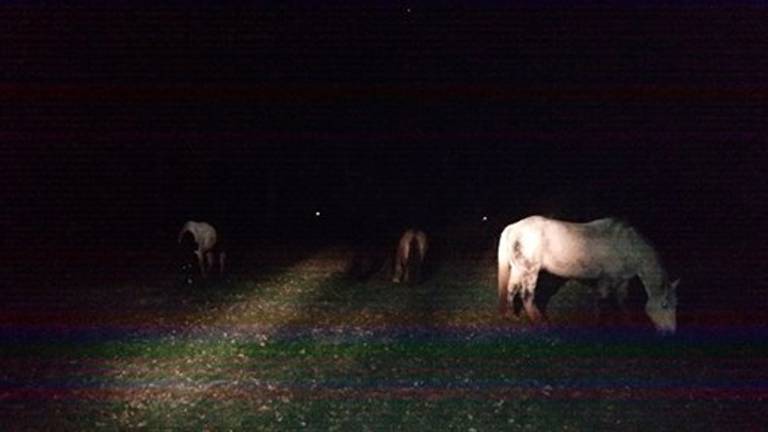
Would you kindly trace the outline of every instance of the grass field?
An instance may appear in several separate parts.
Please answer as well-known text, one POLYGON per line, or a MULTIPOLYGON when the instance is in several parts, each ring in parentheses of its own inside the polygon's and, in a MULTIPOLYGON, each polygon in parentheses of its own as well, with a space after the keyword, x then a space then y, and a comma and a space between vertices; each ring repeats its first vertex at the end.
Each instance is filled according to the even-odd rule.
POLYGON ((572 282, 551 293, 546 305, 553 326, 534 330, 525 319, 503 320, 496 315, 495 268, 492 252, 470 255, 446 253, 425 283, 414 286, 390 284, 382 271, 363 281, 347 274, 354 254, 343 247, 242 255, 225 279, 207 283, 183 284, 174 265, 123 264, 117 270, 81 271, 69 279, 64 271, 41 272, 39 287, 6 289, 0 333, 0 430, 463 430, 688 430, 761 429, 768 411, 768 350, 765 327, 747 322, 733 324, 697 321, 682 314, 680 331, 672 338, 658 338, 640 312, 630 320, 596 318, 589 287, 572 282))

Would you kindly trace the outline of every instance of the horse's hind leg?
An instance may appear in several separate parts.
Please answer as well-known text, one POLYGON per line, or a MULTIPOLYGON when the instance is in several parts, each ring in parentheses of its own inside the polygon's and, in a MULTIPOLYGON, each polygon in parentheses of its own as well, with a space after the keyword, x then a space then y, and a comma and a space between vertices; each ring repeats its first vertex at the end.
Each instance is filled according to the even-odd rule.
POLYGON ((421 266, 422 262, 419 256, 415 256, 411 271, 409 272, 409 276, 411 283, 415 284, 419 284, 421 280, 421 266))
POLYGON ((408 264, 408 274, 409 282, 413 284, 420 284, 422 280, 423 275, 422 271, 424 262, 422 254, 417 254, 413 256, 408 264))
POLYGON ((534 302, 535 293, 535 289, 538 277, 538 270, 536 271, 527 272, 522 279, 521 294, 524 308, 530 320, 535 324, 539 324, 546 323, 546 317, 541 312, 534 302))
POLYGON ((206 253, 206 269, 210 275, 212 273, 215 271, 214 269, 215 253, 211 251, 210 251, 206 253))
POLYGON ((202 252, 196 250, 196 254, 198 259, 199 268, 200 266, 201 275, 203 279, 207 278, 206 263, 206 258, 202 252))
POLYGON ((392 282, 395 283, 400 283, 403 278, 403 270, 404 266, 399 256, 395 256, 395 261, 394 272, 392 282))
POLYGON ((515 318, 519 317, 519 311, 515 311, 514 301, 521 289, 521 282, 516 274, 512 273, 506 285, 506 292, 500 292, 500 312, 502 316, 509 316, 509 310, 515 318))
POLYGON ((223 275, 225 271, 226 253, 225 251, 221 251, 219 255, 219 265, 220 273, 223 275))
POLYGON ((411 281, 411 275, 410 268, 412 264, 410 259, 407 258, 403 260, 402 267, 402 274, 401 281, 406 284, 409 284, 411 281))

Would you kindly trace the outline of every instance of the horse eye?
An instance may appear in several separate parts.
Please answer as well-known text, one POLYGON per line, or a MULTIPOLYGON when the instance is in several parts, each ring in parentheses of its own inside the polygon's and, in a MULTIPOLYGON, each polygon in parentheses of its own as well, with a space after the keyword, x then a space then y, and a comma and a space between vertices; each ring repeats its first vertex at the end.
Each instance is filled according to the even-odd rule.
POLYGON ((665 302, 661 304, 662 309, 667 309, 669 306, 670 305, 666 302, 665 302))

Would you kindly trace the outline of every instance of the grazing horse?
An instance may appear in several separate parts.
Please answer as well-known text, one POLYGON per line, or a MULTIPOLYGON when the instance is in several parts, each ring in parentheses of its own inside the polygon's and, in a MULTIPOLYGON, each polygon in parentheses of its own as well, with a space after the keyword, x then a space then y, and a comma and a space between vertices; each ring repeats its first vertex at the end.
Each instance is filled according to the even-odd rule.
POLYGON ((421 274, 421 269, 428 247, 427 235, 422 230, 408 229, 402 235, 399 241, 394 260, 394 272, 392 281, 398 284, 401 280, 407 283, 412 282, 418 282, 421 274))
POLYGON ((550 219, 540 216, 530 216, 506 227, 501 234, 498 247, 498 287, 499 311, 504 316, 516 295, 520 294, 526 314, 535 324, 543 320, 543 316, 533 301, 539 270, 545 270, 552 274, 565 278, 597 280, 598 295, 602 298, 608 297, 610 291, 614 291, 621 309, 627 296, 628 283, 635 275, 641 280, 648 298, 645 310, 658 332, 673 333, 676 329, 676 288, 679 280, 669 283, 667 275, 654 248, 632 227, 618 220, 610 218, 601 219, 586 223, 574 223, 550 219))
POLYGON ((215 228, 206 222, 189 221, 184 224, 179 234, 178 241, 180 244, 186 233, 190 233, 197 245, 197 248, 194 252, 198 260, 202 277, 205 279, 212 269, 215 261, 218 261, 219 271, 223 275, 226 257, 226 252, 221 249, 215 228))

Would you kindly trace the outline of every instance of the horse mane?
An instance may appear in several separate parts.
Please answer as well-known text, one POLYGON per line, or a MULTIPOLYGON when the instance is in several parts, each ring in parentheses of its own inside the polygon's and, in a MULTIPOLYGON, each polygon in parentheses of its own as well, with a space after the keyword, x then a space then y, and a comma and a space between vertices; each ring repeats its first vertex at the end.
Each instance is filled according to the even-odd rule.
POLYGON ((644 233, 648 230, 638 228, 629 218, 623 216, 621 217, 611 217, 611 219, 615 221, 617 225, 623 228, 629 229, 642 243, 645 246, 646 252, 655 262, 655 267, 661 272, 660 276, 665 284, 669 281, 669 276, 664 261, 663 256, 655 242, 644 233))

